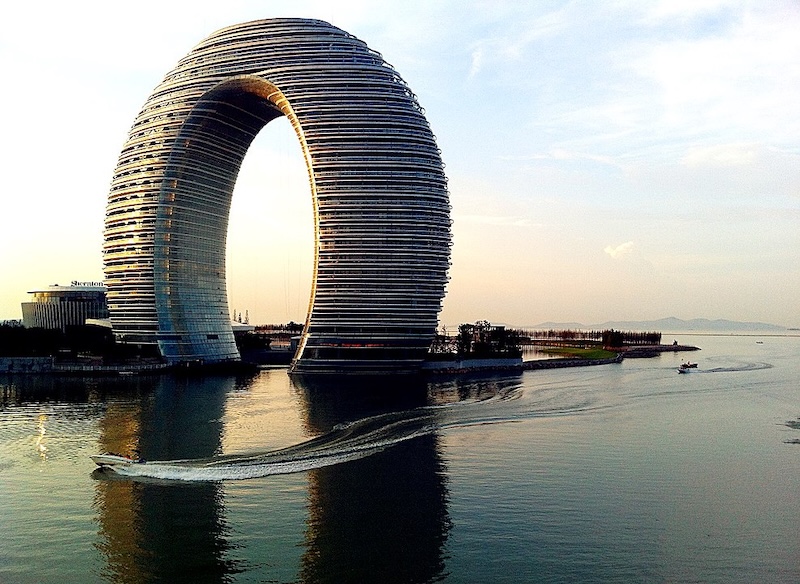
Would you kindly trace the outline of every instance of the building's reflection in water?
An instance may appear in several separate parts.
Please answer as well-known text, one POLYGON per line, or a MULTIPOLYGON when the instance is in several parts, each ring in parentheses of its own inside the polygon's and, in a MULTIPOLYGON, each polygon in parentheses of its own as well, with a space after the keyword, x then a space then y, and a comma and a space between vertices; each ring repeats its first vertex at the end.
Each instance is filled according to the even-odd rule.
MULTIPOLYGON (((387 450, 360 460, 315 470, 309 473, 309 515, 305 551, 300 575, 303 582, 351 582, 414 583, 440 580, 444 574, 444 549, 450 526, 447 510, 448 495, 437 435, 428 435, 399 443, 387 450)), ((325 383, 297 380, 296 384, 305 399, 307 422, 314 434, 325 432, 335 425, 381 413, 408 409, 426 405, 427 388, 425 384, 408 385, 396 391, 381 380, 379 386, 367 381, 362 387, 342 386, 335 382, 325 383)))
MULTIPOLYGON (((229 548, 221 488, 218 483, 189 483, 173 484, 156 481, 132 481, 109 474, 96 482, 96 504, 98 512, 100 542, 97 546, 107 559, 107 573, 103 575, 111 581, 129 583, 156 582, 224 582, 241 569, 227 557, 229 548)), ((100 447, 108 451, 137 455, 146 459, 198 458, 214 455, 219 448, 225 399, 235 383, 233 378, 218 377, 185 379, 164 376, 139 380, 139 401, 110 402, 101 424, 100 447)))
MULTIPOLYGON (((448 494, 437 435, 427 435, 402 442, 369 457, 308 472, 308 515, 303 554, 296 578, 302 582, 429 582, 444 578, 444 550, 449 531, 448 494)), ((134 584, 149 582, 231 582, 239 572, 258 580, 269 580, 269 563, 299 541, 274 540, 267 550, 271 558, 253 557, 254 550, 232 548, 232 538, 223 497, 226 484, 131 480, 96 471, 96 502, 100 551, 107 560, 103 577, 110 581, 134 584)), ((219 452, 223 434, 226 401, 238 386, 235 378, 217 377, 184 379, 166 376, 130 381, 128 399, 108 399, 101 423, 100 449, 155 460, 210 457, 219 452)), ((308 435, 321 435, 337 424, 387 412, 408 410, 427 404, 427 384, 408 386, 397 394, 382 386, 368 386, 363 391, 348 385, 295 383, 308 435)), ((248 529, 267 529, 270 517, 258 517, 267 508, 261 500, 240 499, 238 503, 251 507, 248 529)))

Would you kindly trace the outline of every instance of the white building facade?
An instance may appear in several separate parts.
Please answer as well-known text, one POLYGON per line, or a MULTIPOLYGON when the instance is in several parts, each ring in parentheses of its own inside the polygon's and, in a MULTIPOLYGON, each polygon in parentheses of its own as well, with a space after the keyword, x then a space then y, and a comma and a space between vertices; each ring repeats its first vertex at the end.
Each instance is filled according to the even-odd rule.
POLYGON ((23 325, 27 328, 59 329, 64 331, 71 326, 81 326, 85 324, 87 319, 107 319, 109 315, 106 300, 106 288, 101 282, 81 282, 73 281, 69 286, 52 285, 47 288, 30 291, 32 298, 29 302, 22 303, 23 325))

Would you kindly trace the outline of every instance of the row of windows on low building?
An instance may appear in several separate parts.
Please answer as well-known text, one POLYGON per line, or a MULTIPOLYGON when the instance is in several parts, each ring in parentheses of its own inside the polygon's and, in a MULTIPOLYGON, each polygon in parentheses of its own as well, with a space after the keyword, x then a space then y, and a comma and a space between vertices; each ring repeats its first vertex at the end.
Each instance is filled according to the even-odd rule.
POLYGON ((31 301, 22 303, 23 325, 27 328, 59 329, 65 332, 66 327, 84 325, 88 319, 103 320, 108 319, 109 315, 106 298, 106 288, 102 286, 65 286, 53 285, 46 289, 30 291, 32 297, 31 301))

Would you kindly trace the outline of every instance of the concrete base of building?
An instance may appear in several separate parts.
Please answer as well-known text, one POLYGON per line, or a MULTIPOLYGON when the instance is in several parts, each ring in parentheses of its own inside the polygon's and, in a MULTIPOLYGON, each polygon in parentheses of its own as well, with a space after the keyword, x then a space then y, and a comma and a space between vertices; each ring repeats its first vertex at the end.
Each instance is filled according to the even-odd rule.
POLYGON ((448 360, 440 361, 428 361, 424 362, 421 369, 423 372, 436 373, 451 373, 481 371, 510 370, 521 370, 523 362, 521 357, 515 358, 499 358, 448 360))

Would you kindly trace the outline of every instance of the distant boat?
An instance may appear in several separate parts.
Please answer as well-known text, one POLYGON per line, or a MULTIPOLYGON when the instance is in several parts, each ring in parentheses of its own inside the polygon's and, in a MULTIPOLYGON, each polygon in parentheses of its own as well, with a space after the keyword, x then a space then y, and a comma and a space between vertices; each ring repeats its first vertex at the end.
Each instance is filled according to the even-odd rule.
POLYGON ((682 363, 678 369, 679 374, 680 373, 687 373, 691 369, 696 369, 697 367, 697 363, 685 362, 687 363, 682 363))

